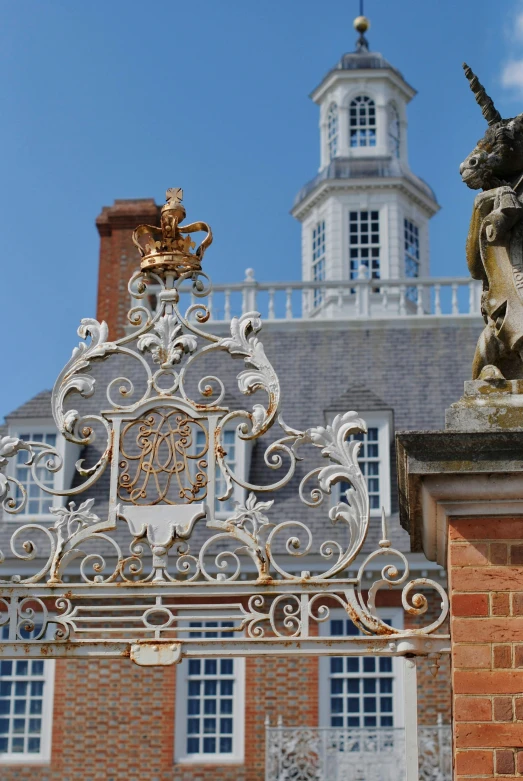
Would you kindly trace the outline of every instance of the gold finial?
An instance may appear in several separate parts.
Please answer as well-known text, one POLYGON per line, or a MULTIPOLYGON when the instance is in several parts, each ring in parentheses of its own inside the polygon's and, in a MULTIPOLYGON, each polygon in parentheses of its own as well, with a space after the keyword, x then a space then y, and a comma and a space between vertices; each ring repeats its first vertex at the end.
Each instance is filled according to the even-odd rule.
POLYGON ((354 19, 353 25, 356 31, 363 35, 370 27, 370 22, 368 18, 362 15, 360 15, 354 19))
POLYGON ((205 223, 200 221, 186 225, 179 225, 186 217, 185 208, 182 203, 183 193, 182 188, 169 188, 166 193, 166 202, 161 210, 161 226, 139 225, 133 233, 133 241, 141 256, 141 267, 142 271, 150 270, 156 273, 169 272, 174 274, 176 278, 194 273, 201 269, 201 263, 205 250, 212 242, 212 233, 210 227, 205 223), (206 235, 200 245, 195 250, 195 242, 191 239, 191 234, 199 231, 205 231, 206 235))

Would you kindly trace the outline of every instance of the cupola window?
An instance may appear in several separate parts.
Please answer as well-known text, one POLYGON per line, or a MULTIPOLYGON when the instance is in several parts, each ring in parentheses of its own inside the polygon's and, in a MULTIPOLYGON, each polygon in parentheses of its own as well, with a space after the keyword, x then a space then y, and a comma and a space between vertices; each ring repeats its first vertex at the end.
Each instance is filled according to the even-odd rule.
POLYGON ((327 138, 329 154, 329 160, 335 159, 338 151, 338 106, 333 102, 329 107, 327 119, 327 138))
POLYGON ((390 103, 389 107, 388 118, 389 123, 388 128, 389 145, 391 153, 394 157, 399 158, 400 154, 400 124, 398 111, 394 105, 390 103))
MULTIPOLYGON (((406 217, 404 220, 404 241, 405 263, 405 276, 409 278, 418 278, 420 275, 420 251, 419 230, 418 226, 406 217)), ((407 298, 413 302, 417 302, 417 287, 407 287, 407 298)))
POLYGON ((349 211, 349 227, 350 279, 356 279, 359 275, 361 266, 365 267, 369 276, 373 279, 380 279, 380 235, 379 212, 375 210, 349 211))
POLYGON ((358 96, 351 101, 350 108, 350 147, 372 147, 376 146, 376 109, 374 100, 367 96, 358 96))
MULTIPOLYGON (((321 220, 313 229, 312 236, 312 276, 314 281, 323 281, 326 277, 326 264, 325 241, 325 221, 321 220)), ((314 288, 313 295, 313 304, 315 308, 323 302, 323 292, 321 288, 314 288)))

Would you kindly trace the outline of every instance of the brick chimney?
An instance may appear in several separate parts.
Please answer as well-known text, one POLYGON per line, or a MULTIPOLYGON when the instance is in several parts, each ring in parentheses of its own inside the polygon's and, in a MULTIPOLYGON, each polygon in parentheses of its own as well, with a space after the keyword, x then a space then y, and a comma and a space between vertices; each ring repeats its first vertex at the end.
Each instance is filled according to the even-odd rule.
POLYGON ((97 319, 106 321, 109 327, 109 336, 112 341, 124 335, 130 301, 127 285, 132 273, 139 268, 139 254, 132 241, 132 231, 141 223, 159 225, 159 207, 151 197, 146 199, 117 199, 112 206, 104 207, 96 220, 96 224, 100 237, 100 250, 97 307, 97 319))

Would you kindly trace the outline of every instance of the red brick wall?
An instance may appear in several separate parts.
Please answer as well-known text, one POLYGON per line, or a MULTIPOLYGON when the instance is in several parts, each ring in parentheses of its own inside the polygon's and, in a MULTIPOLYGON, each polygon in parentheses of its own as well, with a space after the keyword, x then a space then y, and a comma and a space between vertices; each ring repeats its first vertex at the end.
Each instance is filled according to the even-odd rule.
POLYGON ((452 670, 456 779, 515 778, 523 776, 523 518, 489 518, 485 519, 453 519, 449 528, 449 582, 451 605, 452 670))
POLYGON ((56 674, 51 765, 40 766, 0 765, 0 781, 145 781, 264 781, 265 715, 270 715, 273 725, 280 714, 287 726, 317 724, 318 702, 318 661, 311 658, 275 658, 249 658, 246 664, 245 765, 174 765, 175 693, 176 668, 141 668, 126 659, 106 660, 56 661, 56 674))
POLYGON ((73 662, 58 660, 56 664, 52 751, 51 766, 0 766, 1 781, 73 781, 141 781, 145 778, 163 781, 172 780, 174 712, 174 668, 139 668, 127 659, 117 660, 84 659, 73 662))
POLYGON ((139 252, 132 242, 132 231, 140 224, 159 224, 159 208, 152 199, 136 199, 134 200, 115 200, 112 207, 104 207, 96 222, 100 237, 100 251, 97 308, 97 319, 108 322, 110 339, 116 339, 123 336, 130 304, 130 299, 127 289, 128 282, 133 273, 139 269, 139 252))

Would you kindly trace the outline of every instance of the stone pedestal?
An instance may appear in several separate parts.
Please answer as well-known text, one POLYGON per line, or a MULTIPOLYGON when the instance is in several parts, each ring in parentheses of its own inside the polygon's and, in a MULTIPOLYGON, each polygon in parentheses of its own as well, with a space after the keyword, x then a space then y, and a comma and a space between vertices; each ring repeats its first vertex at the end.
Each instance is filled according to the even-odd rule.
POLYGON ((523 773, 523 425, 522 393, 518 383, 502 390, 478 381, 467 383, 465 397, 447 412, 447 430, 441 431, 398 433, 397 443, 401 522, 410 534, 413 549, 448 568, 451 606, 451 648, 454 754, 454 776, 457 781, 477 781, 488 778, 520 778, 523 773))

